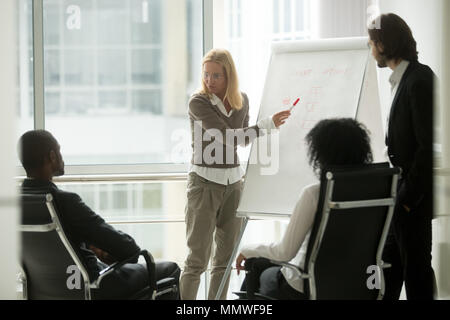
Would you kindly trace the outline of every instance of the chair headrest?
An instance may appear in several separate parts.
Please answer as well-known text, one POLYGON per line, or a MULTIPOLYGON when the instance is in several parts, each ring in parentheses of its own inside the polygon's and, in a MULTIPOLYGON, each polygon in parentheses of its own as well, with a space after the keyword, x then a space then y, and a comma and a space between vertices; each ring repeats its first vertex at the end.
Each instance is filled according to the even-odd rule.
POLYGON ((330 166, 323 169, 321 173, 321 181, 332 179, 352 178, 360 176, 370 176, 374 175, 379 176, 384 176, 396 174, 401 174, 401 169, 397 167, 391 168, 388 162, 384 163, 365 164, 363 165, 351 166, 347 165, 343 166, 330 166))
POLYGON ((22 224, 28 225, 32 225, 47 224, 53 222, 48 209, 47 202, 53 201, 53 196, 49 193, 22 193, 20 197, 20 201, 22 214, 22 224))

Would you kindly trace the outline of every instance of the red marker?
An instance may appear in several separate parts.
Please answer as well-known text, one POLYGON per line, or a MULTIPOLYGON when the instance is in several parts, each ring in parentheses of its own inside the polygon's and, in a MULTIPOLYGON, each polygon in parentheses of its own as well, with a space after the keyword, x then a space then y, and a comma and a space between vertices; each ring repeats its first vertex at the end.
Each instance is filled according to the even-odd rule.
POLYGON ((300 100, 300 98, 298 98, 293 104, 290 108, 289 110, 291 111, 297 104, 300 100))

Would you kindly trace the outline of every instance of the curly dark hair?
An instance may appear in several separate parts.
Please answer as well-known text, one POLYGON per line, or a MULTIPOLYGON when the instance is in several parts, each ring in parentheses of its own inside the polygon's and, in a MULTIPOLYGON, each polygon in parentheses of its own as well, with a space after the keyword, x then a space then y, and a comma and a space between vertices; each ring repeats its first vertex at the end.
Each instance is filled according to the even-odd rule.
POLYGON ((349 165, 359 165, 371 163, 373 159, 370 142, 369 132, 365 126, 354 119, 348 118, 325 119, 317 123, 314 128, 310 130, 306 137, 306 141, 308 148, 308 154, 309 162, 316 174, 319 176, 323 168, 332 166, 349 165))

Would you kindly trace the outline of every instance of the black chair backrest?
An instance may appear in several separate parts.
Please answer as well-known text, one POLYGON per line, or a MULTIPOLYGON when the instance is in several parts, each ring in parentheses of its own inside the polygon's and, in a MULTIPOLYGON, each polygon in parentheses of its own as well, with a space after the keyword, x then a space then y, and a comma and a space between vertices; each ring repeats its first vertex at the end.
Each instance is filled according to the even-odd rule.
MULTIPOLYGON (((306 272, 313 272, 314 278, 316 299, 376 299, 379 294, 379 290, 368 289, 367 280, 371 274, 367 274, 367 267, 377 264, 376 257, 382 233, 385 228, 389 206, 379 206, 345 209, 330 209, 328 217, 324 210, 327 201, 326 194, 331 182, 327 177, 332 177, 333 185, 331 196, 332 202, 359 201, 392 198, 393 176, 399 173, 399 169, 390 167, 387 163, 369 165, 358 168, 331 168, 322 172, 319 203, 310 237, 306 258, 305 267, 306 272), (327 219, 322 240, 318 239, 320 235, 319 227, 323 219, 327 219), (313 247, 316 241, 321 241, 314 259, 313 247)), ((311 294, 311 288, 306 280, 305 285, 307 293, 311 294)))
MULTIPOLYGON (((27 294, 29 299, 85 299, 84 285, 83 278, 78 268, 75 268, 76 264, 60 237, 56 229, 49 230, 51 231, 39 232, 28 230, 22 230, 21 234, 22 238, 22 252, 21 257, 27 280, 27 294), (80 276, 79 279, 71 278, 80 276)), ((63 232, 61 225, 56 225, 51 216, 46 203, 51 199, 51 194, 31 194, 23 193, 21 197, 22 215, 22 228, 25 226, 32 226, 31 230, 39 226, 50 225, 57 226, 63 232)))

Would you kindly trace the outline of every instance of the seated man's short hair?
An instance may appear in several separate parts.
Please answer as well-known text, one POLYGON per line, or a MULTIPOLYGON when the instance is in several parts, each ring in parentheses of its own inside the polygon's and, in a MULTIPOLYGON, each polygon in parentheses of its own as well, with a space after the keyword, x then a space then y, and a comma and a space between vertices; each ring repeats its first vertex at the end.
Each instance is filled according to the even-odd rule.
POLYGON ((41 168, 44 164, 47 157, 48 157, 51 150, 55 150, 57 146, 57 141, 50 132, 43 130, 34 130, 26 132, 20 139, 18 147, 20 160, 24 168, 27 172, 41 168))

